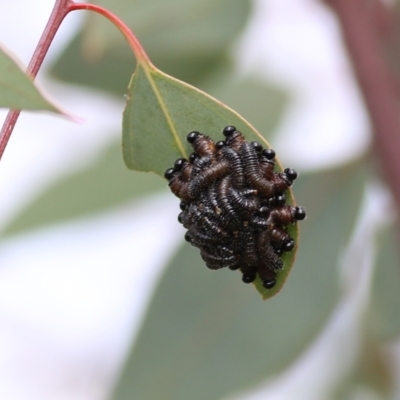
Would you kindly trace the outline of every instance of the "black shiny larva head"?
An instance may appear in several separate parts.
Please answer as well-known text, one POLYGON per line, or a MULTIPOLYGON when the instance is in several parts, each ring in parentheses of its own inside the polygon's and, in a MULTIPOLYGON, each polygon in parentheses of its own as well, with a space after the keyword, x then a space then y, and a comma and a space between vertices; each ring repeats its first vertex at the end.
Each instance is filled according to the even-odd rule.
POLYGON ((295 220, 304 220, 306 216, 305 208, 298 206, 294 208, 294 213, 293 215, 295 220))
POLYGON ((177 160, 176 160, 174 164, 174 167, 175 171, 179 171, 183 169, 182 168, 185 163, 187 163, 187 160, 185 158, 181 158, 177 160))
POLYGON ((289 180, 294 181, 298 176, 298 174, 294 169, 290 168, 286 168, 284 171, 289 180))
POLYGON ((282 250, 286 252, 292 251, 295 246, 295 241, 293 239, 289 239, 284 245, 282 250))
POLYGON ((261 152, 263 148, 262 149, 262 145, 258 142, 256 141, 252 141, 254 142, 251 142, 251 144, 254 148, 256 152, 261 152))
POLYGON ((180 208, 183 212, 187 207, 187 203, 183 201, 181 201, 179 207, 180 205, 180 208))
POLYGON ((165 179, 170 180, 173 176, 175 173, 176 172, 174 168, 171 168, 167 169, 164 173, 164 175, 165 179))
POLYGON ((217 141, 215 145, 218 150, 222 149, 226 144, 226 142, 224 141, 217 141))
POLYGON ((276 154, 274 150, 270 148, 268 149, 263 149, 261 153, 262 156, 269 160, 273 160, 275 158, 276 154))
POLYGON ((269 289, 270 289, 274 287, 276 283, 276 279, 275 278, 271 278, 269 279, 263 280, 263 284, 264 288, 269 289))
POLYGON ((178 222, 182 224, 183 224, 184 212, 181 212, 178 216, 178 222))
POLYGON ((278 195, 270 199, 269 200, 268 205, 269 203, 269 207, 278 207, 282 206, 286 204, 286 198, 284 194, 278 194, 278 195))
POLYGON ((285 181, 288 187, 291 187, 293 183, 293 181, 289 179, 285 172, 280 172, 279 174, 281 178, 285 181))
POLYGON ((192 164, 197 157, 198 157, 196 153, 191 153, 189 157, 189 160, 192 164))
POLYGON ((243 282, 246 283, 250 283, 254 281, 256 277, 257 276, 253 275, 243 274, 242 279, 243 282))
POLYGON ((260 214, 265 216, 269 214, 270 208, 266 206, 264 206, 260 208, 259 211, 260 214))
POLYGON ((231 135, 237 130, 235 126, 229 125, 227 126, 223 129, 223 135, 227 137, 231 135))
POLYGON ((275 197, 275 202, 276 206, 281 206, 285 204, 286 202, 286 198, 284 194, 281 194, 275 197))
POLYGON ((189 244, 192 240, 192 238, 189 232, 186 232, 184 236, 185 241, 189 242, 189 244))
POLYGON ((187 136, 187 141, 192 144, 193 143, 194 143, 196 139, 200 134, 198 131, 194 131, 190 132, 187 136))

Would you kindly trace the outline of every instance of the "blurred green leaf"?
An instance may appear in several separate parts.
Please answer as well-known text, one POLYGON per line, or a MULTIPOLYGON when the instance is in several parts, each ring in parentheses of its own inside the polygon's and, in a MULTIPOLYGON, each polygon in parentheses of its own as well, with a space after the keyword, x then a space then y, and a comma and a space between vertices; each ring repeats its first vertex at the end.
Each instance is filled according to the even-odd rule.
POLYGON ((126 91, 126 87, 135 66, 135 59, 129 48, 126 44, 109 50, 106 55, 100 59, 90 59, 85 55, 85 51, 82 47, 82 39, 81 35, 73 39, 68 47, 57 60, 50 72, 56 78, 69 82, 102 89, 117 94, 121 97, 126 91))
MULTIPOLYGON (((270 147, 264 137, 259 134, 250 124, 234 111, 205 93, 185 83, 163 73, 144 60, 138 64, 129 86, 129 90, 126 107, 123 114, 123 152, 124 160, 128 168, 143 171, 151 171, 163 175, 164 171, 173 164, 176 159, 183 157, 187 158, 192 150, 186 139, 187 133, 193 130, 198 130, 208 135, 217 141, 223 138, 221 132, 224 126, 233 125, 245 135, 246 139, 250 141, 255 140, 263 142, 266 146, 270 147)), ((271 297, 281 289, 291 269, 297 248, 292 251, 283 254, 282 259, 284 267, 276 276, 277 281, 274 287, 268 290, 264 288, 258 276, 255 282, 256 288, 265 299, 271 297)), ((296 224, 289 227, 288 232, 296 242, 298 229, 296 224)), ((288 204, 294 204, 291 188, 286 192, 286 196, 288 204)), ((276 169, 282 170, 278 160, 276 158, 276 169)))
POLYGON ((251 121, 252 124, 269 142, 273 136, 274 130, 281 118, 286 105, 288 101, 288 96, 279 88, 254 77, 250 76, 240 79, 235 76, 229 76, 220 84, 216 81, 212 88, 207 84, 213 96, 237 112, 248 121, 251 121))
POLYGON ((288 366, 311 342, 322 328, 336 303, 338 295, 337 262, 339 253, 348 242, 362 197, 365 181, 365 169, 360 164, 312 175, 302 175, 296 183, 296 192, 299 203, 306 207, 309 217, 301 225, 301 245, 295 267, 285 289, 278 295, 267 302, 262 302, 256 294, 241 282, 239 273, 226 270, 208 271, 197 250, 185 244, 169 265, 155 293, 139 335, 114 393, 115 400, 135 399, 214 400, 246 388, 272 376, 288 366))
POLYGON ((39 110, 44 110, 62 113, 59 109, 48 101, 34 84, 32 79, 23 72, 22 67, 18 65, 17 61, 13 60, 12 57, 0 48, 0 107, 16 109, 39 110))
MULTIPOLYGON (((214 68, 223 62, 227 50, 245 25, 250 11, 250 1, 231 2, 230 0, 158 0, 114 1, 96 1, 121 17, 124 21, 135 33, 156 65, 166 72, 191 83, 198 83, 214 68)), ((134 59, 125 40, 117 29, 103 18, 91 13, 83 31, 70 45, 54 66, 52 72, 56 77, 69 81, 102 88, 120 94, 125 92, 126 86, 134 68, 134 59)))
MULTIPOLYGON (((96 3, 110 10, 117 15, 123 17, 125 22, 140 36, 144 34, 148 36, 161 53, 170 53, 169 49, 164 47, 168 43, 176 44, 177 49, 183 49, 191 54, 206 51, 211 47, 216 52, 232 41, 232 37, 236 35, 244 25, 249 14, 252 2, 246 0, 236 3, 226 0, 136 0, 132 1, 126 0, 98 0, 96 3)), ((90 31, 95 32, 96 38, 101 40, 104 47, 112 47, 121 39, 120 35, 107 21, 91 16, 92 20, 88 22, 87 34, 91 35, 90 31)))
POLYGON ((3 234, 7 235, 49 224, 97 212, 111 207, 134 198, 150 194, 167 187, 166 181, 153 174, 128 171, 122 162, 120 144, 113 144, 93 165, 58 180, 29 205, 12 223, 3 234))
POLYGON ((400 276, 398 238, 398 233, 393 225, 390 229, 385 230, 379 239, 378 248, 379 252, 376 262, 374 277, 372 281, 372 285, 371 300, 369 310, 368 322, 371 333, 377 338, 384 340, 391 340, 399 337, 400 333, 400 276))

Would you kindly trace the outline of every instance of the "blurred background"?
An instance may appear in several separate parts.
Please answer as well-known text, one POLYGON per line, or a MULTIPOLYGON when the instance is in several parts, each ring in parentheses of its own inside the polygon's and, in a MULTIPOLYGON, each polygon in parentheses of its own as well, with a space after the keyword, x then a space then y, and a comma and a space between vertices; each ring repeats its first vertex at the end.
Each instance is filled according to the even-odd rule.
MULTIPOLYGON (((105 0, 96 2, 117 14, 134 30, 155 65, 167 73, 201 88, 239 112, 267 138, 285 167, 293 167, 301 173, 293 188, 297 202, 307 209, 308 219, 301 223, 300 247, 294 269, 281 293, 265 303, 253 287, 242 284, 239 274, 228 271, 208 272, 196 249, 183 242, 183 230, 176 220, 179 201, 170 194, 165 181, 157 175, 126 170, 121 155, 121 120, 126 89, 136 62, 119 31, 100 16, 84 12, 71 13, 61 26, 37 81, 58 104, 83 120, 80 124, 49 114, 23 112, 0 165, 0 397, 9 400, 100 400, 104 399, 243 400, 400 399, 400 352, 400 277, 392 200, 368 153, 372 129, 342 41, 340 26, 330 9, 318 0, 259 0, 234 2, 226 0, 105 0)), ((0 2, 0 42, 27 65, 55 1, 51 0, 0 2)))

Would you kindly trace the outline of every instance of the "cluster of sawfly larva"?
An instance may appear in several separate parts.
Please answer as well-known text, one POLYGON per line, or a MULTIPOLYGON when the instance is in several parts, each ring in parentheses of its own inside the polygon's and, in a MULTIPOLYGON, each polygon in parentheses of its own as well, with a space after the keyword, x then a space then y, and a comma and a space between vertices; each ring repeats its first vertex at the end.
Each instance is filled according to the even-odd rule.
POLYGON ((297 177, 297 171, 287 167, 283 172, 275 172, 275 150, 262 147, 260 143, 246 141, 243 135, 233 126, 227 126, 222 130, 226 140, 215 142, 207 136, 196 131, 191 132, 186 136, 194 151, 188 159, 180 158, 175 162, 174 167, 166 170, 164 176, 168 180, 171 191, 181 200, 178 220, 187 230, 184 239, 200 249, 200 253, 208 268, 215 270, 226 267, 232 270, 240 269, 244 283, 253 282, 258 274, 265 288, 270 289, 276 284, 276 272, 283 268, 282 253, 292 251, 296 244, 287 231, 288 226, 304 219, 306 215, 304 208, 286 203, 285 192, 297 177))

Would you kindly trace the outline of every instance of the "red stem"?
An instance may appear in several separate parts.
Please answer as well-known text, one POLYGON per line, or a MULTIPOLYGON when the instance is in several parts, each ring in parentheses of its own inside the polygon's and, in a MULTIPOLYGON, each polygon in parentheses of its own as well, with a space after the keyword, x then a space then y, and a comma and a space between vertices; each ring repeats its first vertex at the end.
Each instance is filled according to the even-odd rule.
MULTIPOLYGON (((120 19, 109 11, 99 6, 89 4, 75 3, 71 0, 56 0, 54 7, 27 69, 27 73, 35 78, 37 74, 57 31, 63 20, 69 12, 76 10, 88 10, 96 12, 104 16, 117 26, 117 27, 123 34, 129 43, 136 57, 137 61, 146 64, 148 68, 152 68, 153 66, 150 60, 139 42, 125 23, 120 19)), ((11 135, 20 114, 20 110, 10 110, 4 122, 0 135, 0 159, 2 157, 11 135)))
MULTIPOLYGON (((35 78, 41 66, 45 56, 56 33, 63 20, 69 11, 69 6, 72 1, 70 0, 56 0, 55 4, 45 28, 40 39, 29 64, 26 72, 35 78)), ((7 115, 0 133, 0 159, 1 159, 16 123, 20 114, 20 110, 10 110, 7 115)))
POLYGON ((385 62, 378 35, 377 29, 372 11, 368 6, 368 2, 364 0, 324 0, 334 9, 341 23, 343 33, 364 98, 373 125, 375 146, 374 151, 377 155, 384 174, 394 196, 398 211, 400 211, 400 159, 399 155, 400 143, 400 116, 394 78, 385 62))

